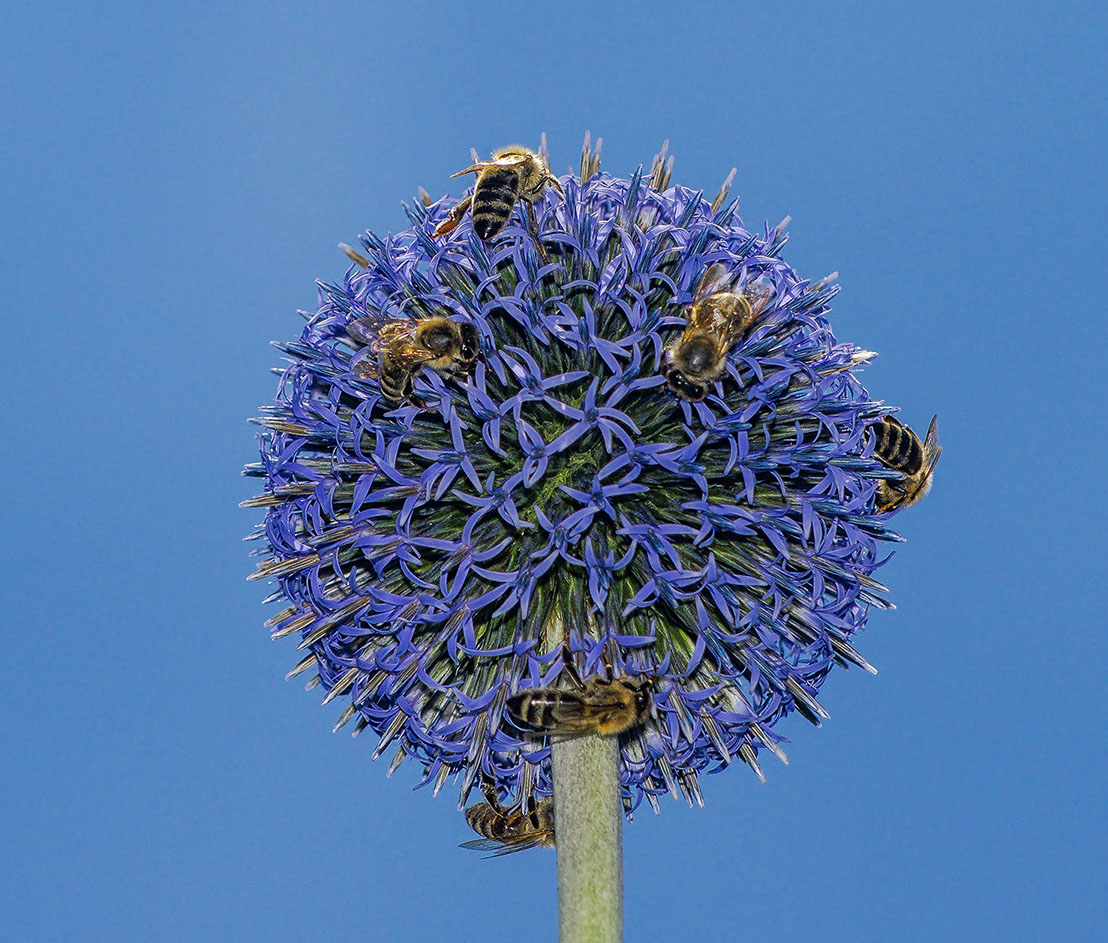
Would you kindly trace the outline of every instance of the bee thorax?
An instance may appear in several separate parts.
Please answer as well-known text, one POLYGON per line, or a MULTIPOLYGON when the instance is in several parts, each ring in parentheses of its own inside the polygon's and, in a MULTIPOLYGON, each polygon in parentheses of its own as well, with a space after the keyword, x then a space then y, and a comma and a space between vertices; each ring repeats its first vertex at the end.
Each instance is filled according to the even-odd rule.
POLYGON ((717 359, 715 347, 707 338, 696 338, 685 345, 683 353, 684 369, 690 373, 700 373, 705 372, 711 368, 717 359))

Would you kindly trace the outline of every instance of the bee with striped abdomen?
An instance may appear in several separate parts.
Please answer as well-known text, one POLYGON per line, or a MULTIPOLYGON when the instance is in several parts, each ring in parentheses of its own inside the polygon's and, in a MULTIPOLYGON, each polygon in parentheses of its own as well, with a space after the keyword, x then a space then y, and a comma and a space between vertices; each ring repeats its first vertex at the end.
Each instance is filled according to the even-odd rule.
POLYGON ((887 467, 902 474, 904 478, 895 480, 879 479, 877 493, 877 510, 882 513, 910 506, 924 497, 931 488, 933 470, 943 450, 937 446, 937 416, 932 417, 925 439, 922 443, 914 431, 890 416, 886 416, 874 425, 875 441, 873 454, 887 467))
POLYGON ((370 315, 348 324, 347 331, 352 338, 366 347, 351 359, 351 370, 356 376, 378 379, 383 399, 393 406, 412 400, 412 384, 414 373, 424 366, 456 378, 466 376, 479 355, 480 349, 477 331, 472 324, 438 316, 413 320, 370 315))
POLYGON ((494 152, 491 160, 478 162, 451 177, 457 177, 476 172, 477 178, 473 194, 457 203, 446 218, 432 233, 435 238, 446 235, 456 229, 467 212, 472 210, 473 229, 481 240, 488 241, 496 237, 504 228, 515 205, 522 200, 531 206, 541 195, 548 184, 563 194, 561 184, 551 173, 542 156, 522 146, 513 145, 494 152))
POLYGON ((578 674, 567 649, 563 656, 563 665, 573 684, 573 688, 538 688, 521 691, 509 697, 506 703, 508 714, 517 727, 534 735, 575 736, 593 733, 604 736, 617 735, 640 725, 645 721, 653 706, 653 678, 628 678, 612 679, 609 665, 607 678, 596 678, 583 682, 578 674))
POLYGON ((535 802, 532 798, 526 801, 527 811, 505 809, 501 804, 494 788, 487 786, 484 790, 487 801, 470 806, 465 813, 466 821, 474 831, 484 837, 461 843, 460 847, 493 852, 491 857, 499 856, 538 846, 555 846, 553 799, 548 797, 535 802))

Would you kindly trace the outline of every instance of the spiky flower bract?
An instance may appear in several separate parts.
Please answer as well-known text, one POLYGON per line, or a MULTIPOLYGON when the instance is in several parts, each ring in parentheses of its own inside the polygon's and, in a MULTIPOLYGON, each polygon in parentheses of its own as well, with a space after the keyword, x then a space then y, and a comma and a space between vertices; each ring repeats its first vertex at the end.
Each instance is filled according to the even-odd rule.
POLYGON ((262 417, 262 461, 247 471, 265 477, 266 493, 246 504, 266 507, 266 559, 254 578, 275 578, 287 607, 268 622, 277 637, 296 634, 306 655, 296 670, 315 668, 328 696, 349 701, 338 726, 352 719, 381 735, 375 756, 390 746, 419 760, 436 791, 456 775, 464 798, 482 775, 514 797, 551 794, 549 746, 518 731, 505 715, 505 699, 517 690, 556 683, 569 650, 582 677, 655 677, 654 711, 645 725, 621 736, 621 785, 627 808, 670 791, 700 801, 698 776, 742 759, 762 777, 757 753, 766 748, 784 759, 777 723, 794 709, 815 722, 825 715, 815 696, 834 663, 868 666, 850 644, 885 589, 873 579, 879 540, 892 538, 874 509, 875 479, 889 476, 873 458, 869 425, 890 409, 872 400, 853 373, 869 353, 835 341, 826 314, 835 286, 807 281, 778 257, 786 237, 776 229, 749 233, 730 206, 669 182, 659 161, 652 174, 622 179, 591 171, 561 178, 565 197, 548 190, 532 211, 520 204, 504 232, 489 245, 476 238, 468 221, 443 241, 429 236, 456 200, 407 208, 412 229, 382 238, 363 236, 364 266, 352 265, 341 284, 320 284, 320 303, 297 342, 277 345, 290 356, 275 402, 262 417), (417 401, 394 408, 382 400, 376 380, 352 375, 350 322, 374 314, 413 319, 440 314, 472 323, 481 336, 482 358, 467 381, 424 369, 415 375, 417 401), (686 403, 668 391, 660 370, 702 273, 718 261, 735 274, 739 285, 773 286, 773 301, 729 353, 726 373, 703 403, 686 403))

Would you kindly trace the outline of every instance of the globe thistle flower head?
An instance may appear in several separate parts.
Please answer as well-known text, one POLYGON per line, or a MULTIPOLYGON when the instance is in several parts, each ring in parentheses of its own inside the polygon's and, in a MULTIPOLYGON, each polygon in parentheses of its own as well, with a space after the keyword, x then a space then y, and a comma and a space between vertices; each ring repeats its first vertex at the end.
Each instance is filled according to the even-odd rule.
POLYGON ((549 187, 532 206, 520 203, 495 241, 479 240, 468 218, 446 238, 431 238, 457 201, 451 196, 406 207, 412 228, 382 238, 367 232, 342 282, 319 284, 319 305, 296 342, 277 345, 288 355, 275 403, 263 411, 260 462, 246 470, 265 479, 265 493, 245 504, 266 507, 264 561, 253 578, 275 578, 286 607, 267 622, 276 637, 298 636, 305 656, 293 673, 314 668, 329 700, 348 702, 338 726, 350 721, 379 735, 375 756, 395 746, 394 765, 415 756, 436 793, 453 775, 464 800, 479 778, 515 798, 551 795, 549 746, 518 729, 504 711, 508 696, 523 689, 568 684, 566 658, 581 678, 653 679, 653 707, 646 723, 621 735, 621 788, 628 809, 667 792, 700 801, 699 775, 743 760, 761 777, 761 750, 784 757, 777 722, 794 710, 818 724, 826 714, 815 696, 835 662, 871 669, 850 643, 885 590, 873 577, 879 540, 896 539, 874 506, 875 482, 892 474, 873 458, 870 425, 891 410, 870 398, 854 373, 872 354, 836 341, 826 316, 836 285, 806 280, 781 259, 784 226, 749 232, 725 199, 731 177, 714 200, 671 182, 664 153, 626 179, 601 173, 587 144, 580 175, 559 177, 564 195, 549 187), (383 317, 413 321, 440 316, 474 326, 482 354, 467 376, 418 367, 411 372, 412 396, 397 404, 383 395, 379 377, 366 376, 365 325, 383 317), (700 402, 675 396, 665 376, 702 277, 714 265, 727 272, 735 292, 766 299, 754 322, 728 347, 720 375, 700 402))

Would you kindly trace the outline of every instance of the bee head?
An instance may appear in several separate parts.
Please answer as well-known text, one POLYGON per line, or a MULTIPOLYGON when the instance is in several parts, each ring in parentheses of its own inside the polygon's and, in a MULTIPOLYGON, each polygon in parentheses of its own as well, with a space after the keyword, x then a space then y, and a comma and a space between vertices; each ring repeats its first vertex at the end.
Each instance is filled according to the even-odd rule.
POLYGON ((668 388, 676 395, 682 399, 692 402, 699 402, 705 399, 708 393, 708 387, 690 380, 679 370, 668 364, 664 370, 668 388))
POLYGON ((460 337, 460 353, 462 358, 467 361, 476 359, 480 352, 480 343, 478 334, 474 326, 468 322, 459 322, 458 326, 460 337))
POLYGON ((494 161, 509 159, 514 159, 518 160, 524 158, 535 160, 541 160, 540 155, 525 146, 517 144, 513 144, 505 147, 494 150, 492 156, 494 161))
POLYGON ((644 714, 651 708, 652 704, 654 684, 654 678, 649 677, 625 682, 634 693, 636 713, 644 714))

